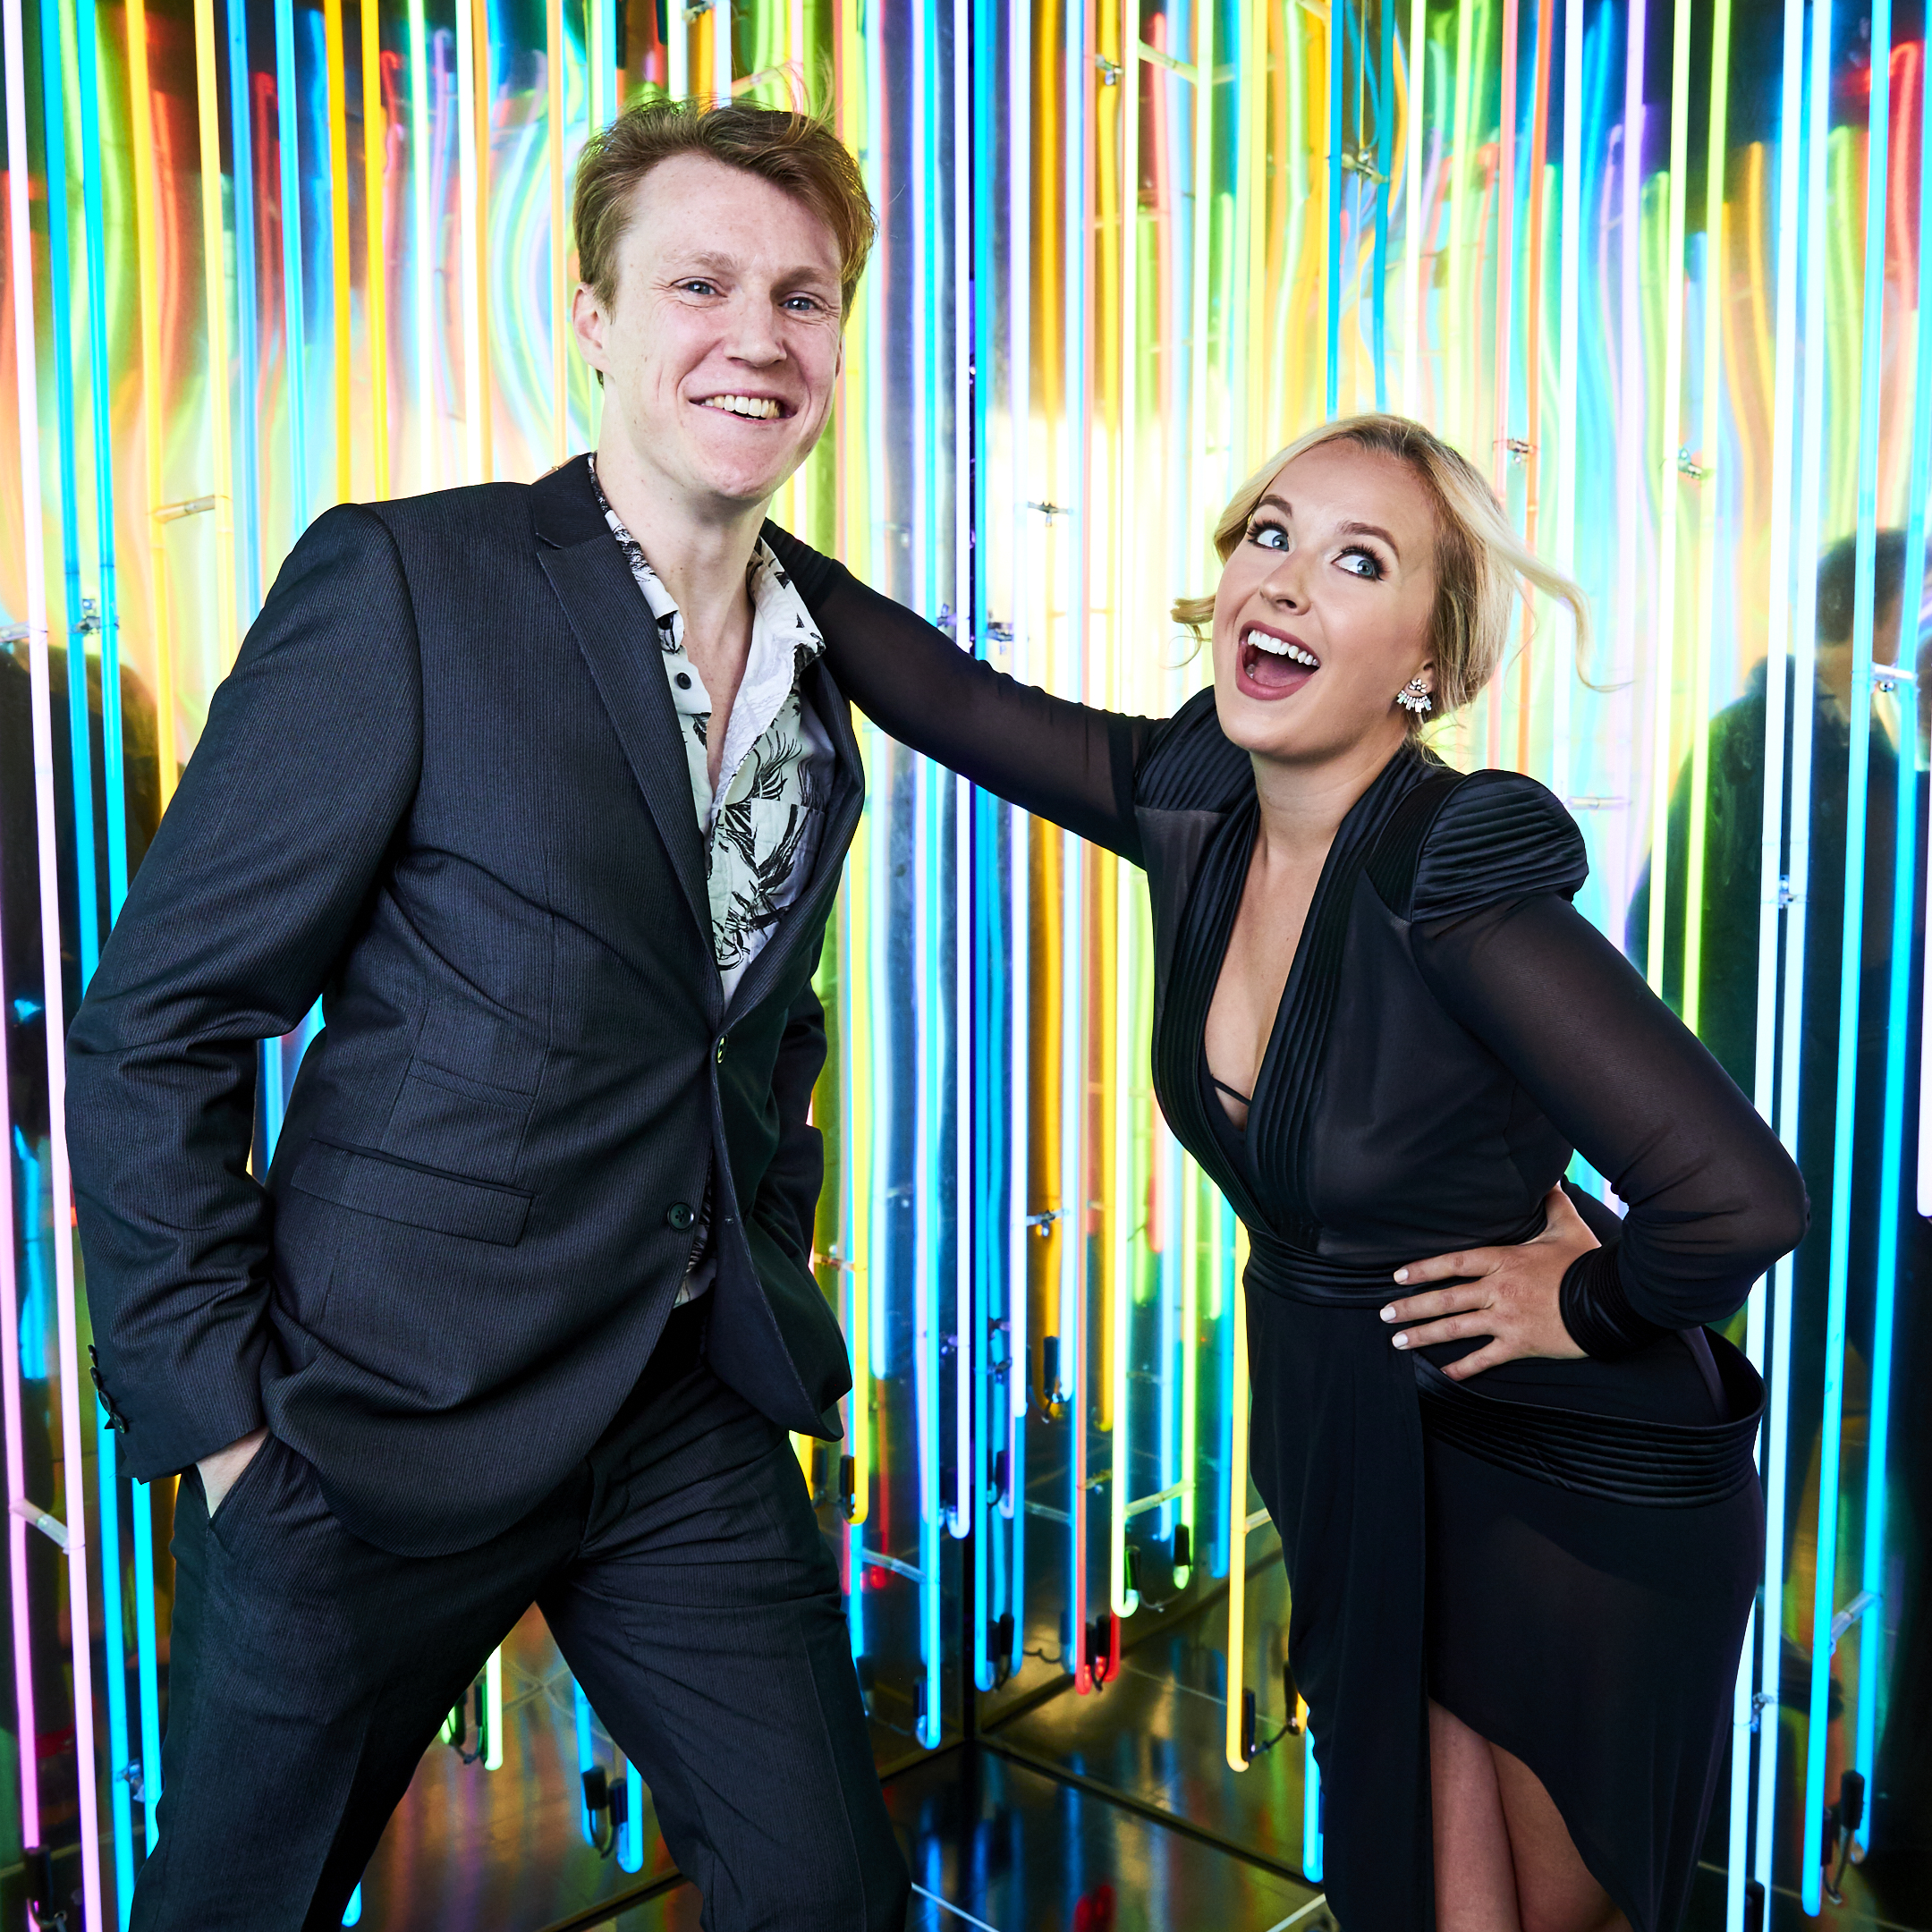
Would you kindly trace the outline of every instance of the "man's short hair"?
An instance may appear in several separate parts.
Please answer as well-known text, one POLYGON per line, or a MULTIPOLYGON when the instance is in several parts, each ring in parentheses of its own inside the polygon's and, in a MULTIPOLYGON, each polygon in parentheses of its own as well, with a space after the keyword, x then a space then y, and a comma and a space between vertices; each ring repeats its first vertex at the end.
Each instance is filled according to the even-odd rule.
MULTIPOLYGON (((1818 580, 1817 627, 1820 641, 1834 643, 1849 642, 1853 632, 1856 583, 1857 538, 1846 537, 1830 547, 1820 559, 1818 580)), ((1905 557, 1905 533, 1894 528, 1876 532, 1873 609, 1875 618, 1881 617, 1899 597, 1902 590, 1905 557)))
POLYGON ((877 229, 876 216, 855 159, 825 121, 806 114, 736 103, 713 105, 653 100, 632 106, 588 141, 579 164, 574 188, 573 225, 581 280, 606 307, 615 299, 618 247, 631 220, 633 189, 653 168, 680 154, 698 154, 758 176, 787 192, 829 226, 839 250, 843 312, 848 315, 877 229))

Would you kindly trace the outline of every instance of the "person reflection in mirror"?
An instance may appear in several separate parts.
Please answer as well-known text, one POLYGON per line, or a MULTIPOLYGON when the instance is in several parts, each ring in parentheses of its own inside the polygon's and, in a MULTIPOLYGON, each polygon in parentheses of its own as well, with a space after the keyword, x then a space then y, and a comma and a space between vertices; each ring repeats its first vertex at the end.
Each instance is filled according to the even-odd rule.
MULTIPOLYGON (((1932 648, 1913 627, 1920 747, 1901 748, 1899 705, 1881 688, 1871 698, 1856 1041, 1841 1038, 1858 540, 1848 536, 1827 548, 1818 569, 1816 673, 1809 694, 1811 755, 1797 1118, 1790 1126, 1815 1217, 1792 1261, 1786 1485, 1777 1499, 1788 1559, 1818 1515, 1840 1063, 1846 1052, 1857 1055, 1846 1272, 1847 1417, 1867 1411, 1879 1250, 1880 1183, 1887 1165, 1918 1145, 1919 1080, 1907 1079, 1900 1142, 1888 1147, 1885 1123, 1899 783, 1918 783, 1920 852, 1927 831, 1923 744, 1932 648)), ((1686 758, 1670 801, 1661 974, 1664 998, 1694 1021, 1700 1037, 1737 1082, 1749 1090, 1756 1079, 1768 665, 1759 659, 1739 698, 1718 712, 1707 727, 1696 987, 1687 985, 1685 909, 1690 892, 1695 770, 1686 758)), ((1902 1645, 1875 1766, 1862 1766, 1873 1790, 1869 1845, 1877 1857, 1924 1841, 1932 1792, 1922 1741, 1932 1717, 1932 1675, 1910 1643, 1902 1645)), ((1908 1631, 1928 1606, 1925 1551, 1932 1542, 1932 1450, 1921 1402, 1906 1399, 1902 1382, 1892 1406, 1894 1496, 1888 1536, 1905 1588, 1885 1613, 1887 1628, 1908 1631)), ((1932 1227, 1918 1214, 1910 1176, 1897 1214, 1894 1359, 1902 1375, 1932 1344, 1932 1227)), ((1903 531, 1880 530, 1873 546, 1872 660, 1881 669, 1900 664, 1907 557, 1903 531)), ((1793 1604, 1784 1640, 1781 1702, 1800 1709, 1809 1707, 1811 1618, 1793 1604)), ((1647 863, 1629 908, 1626 949, 1640 969, 1649 959, 1655 860, 1647 863)), ((1925 869, 1915 853, 1905 855, 1915 883, 1909 984, 1922 985, 1925 869)), ((1798 666, 1787 660, 1783 754, 1787 774, 1794 756, 1798 666)), ((1844 1762, 1843 1684, 1834 1682, 1831 1790, 1844 1762)), ((1919 1066, 1917 999, 1905 1064, 1919 1066)))
POLYGON ((1425 749, 1420 724, 1467 706, 1496 670, 1526 581, 1585 612, 1581 594, 1523 548, 1483 478, 1420 424, 1375 415, 1332 422, 1292 444, 1244 483, 1217 525, 1218 589, 1174 611, 1212 635, 1213 684, 1165 719, 1112 715, 1017 683, 795 540, 775 541, 824 632, 840 686, 894 737, 1147 870, 1157 965, 1153 1077, 1165 1115, 1246 1224, 1253 1475, 1281 1536, 1292 1598, 1288 1645, 1327 1793, 1324 1885, 1343 1927, 1476 1932, 1669 1932, 1682 1913, 1730 1723, 1734 1674, 1761 1556, 1761 1505, 1751 1454, 1763 1388, 1740 1353, 1701 1325, 1726 1318, 1806 1224, 1800 1177, 1732 1080, 1570 902, 1587 875, 1584 840, 1562 802, 1525 775, 1453 772, 1425 749), (1574 1149, 1615 1182, 1626 1220, 1560 1186, 1574 1149))

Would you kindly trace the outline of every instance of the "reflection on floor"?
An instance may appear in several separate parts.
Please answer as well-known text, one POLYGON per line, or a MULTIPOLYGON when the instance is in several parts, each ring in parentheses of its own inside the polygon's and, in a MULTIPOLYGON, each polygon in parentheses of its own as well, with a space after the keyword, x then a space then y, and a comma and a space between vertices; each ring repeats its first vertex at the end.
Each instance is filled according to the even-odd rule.
MULTIPOLYGON (((1225 1597, 1216 1598, 1128 1649, 1117 1681, 1085 1699, 1049 1678, 1021 1698, 989 1699, 980 1741, 921 1758, 887 1778, 888 1801, 915 1882, 913 1932, 1151 1932, 1198 1928, 1221 1932, 1317 1932, 1333 1926, 1318 1889, 1301 1879, 1301 1747, 1292 1735, 1237 1775, 1224 1761, 1225 1597)), ((387 1932, 698 1932, 699 1899, 675 1875, 647 1816, 640 1869, 627 1873, 585 1841, 579 1794, 575 1699, 567 1674, 534 1614, 506 1648, 506 1771, 492 1775, 439 1747, 424 1762, 367 1876, 362 1928, 387 1932)), ((1789 1892, 1775 1895, 1768 1932, 1932 1932, 1925 1893, 1888 1887, 1881 1904, 1854 1868, 1844 1905, 1807 1920, 1789 1892)), ((1266 1684, 1284 1607, 1277 1572, 1256 1574, 1248 1597, 1250 1682, 1266 1684)), ((1722 1932, 1723 1872, 1706 1865, 1684 1932, 1722 1932)), ((607 1740, 595 1740, 599 1762, 614 1763, 607 1740)))

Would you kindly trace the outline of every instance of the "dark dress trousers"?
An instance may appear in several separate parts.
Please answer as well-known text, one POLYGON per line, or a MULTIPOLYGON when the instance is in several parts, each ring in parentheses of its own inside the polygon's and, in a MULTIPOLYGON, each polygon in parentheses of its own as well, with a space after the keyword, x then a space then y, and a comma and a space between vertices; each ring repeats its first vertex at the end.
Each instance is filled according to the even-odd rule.
MULTIPOLYGON (((297 544, 225 684, 69 1036, 68 1120, 100 1387, 135 1477, 178 1472, 266 1422, 272 1439, 209 1522, 191 1474, 177 1524, 185 1621, 214 1596, 223 1613, 177 1640, 162 1831, 248 1866, 251 1819, 323 1817, 272 1850, 274 1905, 237 1903, 236 1925, 322 1924, 341 1904, 438 1716, 527 1605, 539 1597, 621 1742, 641 1763, 683 1868, 731 1877, 708 1894, 708 1925, 896 1924, 905 1884, 873 1775, 830 1563, 784 1431, 835 1436, 850 1372, 841 1333, 809 1266, 823 1153, 807 1110, 826 1042, 811 979, 863 787, 845 703, 821 665, 804 687, 837 758, 816 872, 726 1003, 712 948, 704 849, 653 624, 579 458, 531 486, 500 484, 326 513, 297 544), (297 1027, 319 996, 326 1024, 306 1055, 267 1178, 250 1173, 257 1041, 297 1027), (711 1292, 674 1319, 674 1418, 660 1431, 641 1393, 683 1276, 708 1178, 717 1266, 711 1292), (636 1606, 703 1599, 649 1580, 666 1547, 685 1582, 750 1578, 699 1645, 636 1606), (764 1755, 801 1751, 777 1818, 731 1761, 758 1692, 764 1755), (222 1699, 282 1647, 289 1709, 223 1709, 222 1699), (804 1841, 828 1837, 852 1854, 817 1902, 796 1898, 804 1841), (199 1731, 237 1733, 182 1783, 184 1679, 199 1731), (691 1699, 674 1750, 637 1713, 691 1699), (807 1688, 771 1702, 760 1674, 785 1674, 788 1644, 807 1688), (250 1723, 285 1760, 267 1775, 244 1749, 250 1723), (385 1732, 398 1684, 422 1707, 385 1732), (679 1801, 672 1786, 724 1793, 716 1805, 679 1801), (623 1648, 629 1663, 596 1666, 591 1644, 623 1648), (773 1546, 738 1569, 741 1536, 773 1546)), ((227 1924, 211 1899, 157 1905, 144 1882, 137 1923, 227 1924)))

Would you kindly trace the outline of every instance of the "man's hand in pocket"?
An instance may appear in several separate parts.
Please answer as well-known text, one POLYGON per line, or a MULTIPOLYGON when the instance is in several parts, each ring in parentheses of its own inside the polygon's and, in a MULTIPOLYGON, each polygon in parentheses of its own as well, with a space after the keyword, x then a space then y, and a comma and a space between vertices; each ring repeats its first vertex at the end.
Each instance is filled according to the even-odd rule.
POLYGON ((262 1426, 220 1451, 200 1460, 197 1466, 200 1474, 208 1514, 212 1517, 223 1500, 267 1438, 267 1428, 262 1426))

